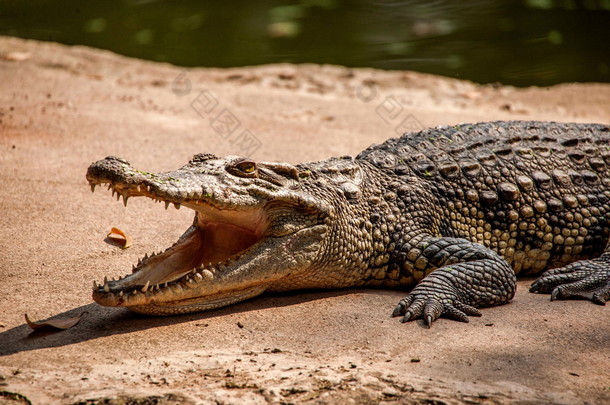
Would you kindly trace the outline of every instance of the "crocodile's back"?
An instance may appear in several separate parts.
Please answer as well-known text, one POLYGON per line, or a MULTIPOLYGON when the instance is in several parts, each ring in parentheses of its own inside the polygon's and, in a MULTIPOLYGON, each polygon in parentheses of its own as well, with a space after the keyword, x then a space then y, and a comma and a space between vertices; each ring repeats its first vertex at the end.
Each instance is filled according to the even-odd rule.
POLYGON ((516 272, 538 272, 548 267, 557 267, 581 258, 598 256, 607 244, 610 232, 610 127, 606 125, 511 121, 440 127, 406 135, 366 149, 356 158, 368 161, 392 175, 426 184, 440 213, 440 233, 445 236, 460 236, 479 242, 497 251, 512 265, 516 272))

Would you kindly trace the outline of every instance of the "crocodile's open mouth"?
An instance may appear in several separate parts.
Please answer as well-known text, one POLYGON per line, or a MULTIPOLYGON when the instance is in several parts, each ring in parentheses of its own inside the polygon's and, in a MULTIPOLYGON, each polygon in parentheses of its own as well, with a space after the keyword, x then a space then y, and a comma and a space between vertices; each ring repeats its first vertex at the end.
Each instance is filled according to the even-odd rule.
MULTIPOLYGON (((166 200, 154 194, 146 186, 133 189, 126 189, 120 185, 110 184, 111 189, 123 196, 125 203, 130 196, 145 196, 165 203, 166 208, 173 202, 176 207, 185 206, 196 211, 195 221, 176 242, 164 251, 143 256, 133 268, 133 272, 117 280, 105 278, 102 283, 93 282, 93 297, 96 302, 108 306, 127 306, 137 311, 139 305, 172 305, 172 301, 180 301, 180 305, 187 305, 190 297, 185 292, 200 283, 209 284, 247 251, 258 244, 263 240, 267 226, 267 216, 264 209, 255 207, 243 209, 222 209, 200 200, 186 200, 179 203, 166 200)), ((210 309, 214 307, 216 301, 226 304, 219 293, 216 298, 213 292, 208 300, 210 309)), ((232 296, 237 297, 249 292, 232 291, 232 296)))

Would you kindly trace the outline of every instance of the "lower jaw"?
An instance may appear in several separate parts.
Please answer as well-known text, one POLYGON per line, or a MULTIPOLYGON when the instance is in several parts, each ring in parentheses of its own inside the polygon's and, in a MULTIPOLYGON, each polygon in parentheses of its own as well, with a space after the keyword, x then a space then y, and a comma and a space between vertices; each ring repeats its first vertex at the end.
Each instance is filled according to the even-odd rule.
POLYGON ((266 287, 261 285, 238 290, 233 290, 208 296, 190 298, 182 300, 170 301, 145 305, 128 306, 127 308, 134 312, 147 315, 162 316, 184 314, 205 311, 230 305, 259 295, 265 291, 266 287))

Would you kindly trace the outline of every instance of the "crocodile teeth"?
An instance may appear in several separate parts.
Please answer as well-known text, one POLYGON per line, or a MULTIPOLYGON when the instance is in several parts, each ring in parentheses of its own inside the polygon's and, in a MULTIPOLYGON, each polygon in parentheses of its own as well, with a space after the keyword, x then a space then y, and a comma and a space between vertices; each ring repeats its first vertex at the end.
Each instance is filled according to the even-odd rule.
POLYGON ((196 279, 201 281, 202 279, 203 281, 203 277, 200 273, 196 273, 198 274, 195 274, 195 277, 196 279))
POLYGON ((124 293, 122 290, 119 292, 119 297, 123 297, 124 293))
POLYGON ((181 205, 180 203, 173 203, 174 207, 178 210, 180 209, 181 205))
POLYGON ((97 290, 98 288, 97 282, 94 280, 93 281, 93 290, 97 290))
POLYGON ((105 283, 103 287, 104 291, 104 292, 109 293, 110 291, 110 289, 108 283, 105 283))
POLYGON ((213 273, 209 270, 208 271, 207 269, 202 271, 202 276, 207 280, 212 280, 214 277, 213 273))
POLYGON ((167 210, 170 204, 170 202, 169 201, 165 201, 165 209, 167 210))
POLYGON ((122 193, 123 201, 125 207, 127 206, 127 202, 129 197, 128 195, 128 191, 126 190, 125 189, 122 193))
POLYGON ((95 190, 96 184, 92 183, 90 183, 91 191, 94 192, 95 190))
POLYGON ((147 291, 149 287, 150 283, 149 279, 144 286, 143 288, 142 286, 141 292, 143 292, 143 293, 147 291))
POLYGON ((111 190, 112 187, 112 183, 109 183, 107 187, 108 190, 111 190))

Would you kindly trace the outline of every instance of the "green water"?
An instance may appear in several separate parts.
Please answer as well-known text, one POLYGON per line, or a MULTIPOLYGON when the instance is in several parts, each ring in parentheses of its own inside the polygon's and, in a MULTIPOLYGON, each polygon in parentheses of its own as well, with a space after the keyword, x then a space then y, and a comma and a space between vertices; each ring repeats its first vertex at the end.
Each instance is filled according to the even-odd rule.
POLYGON ((129 56, 187 66, 227 67, 282 62, 302 63, 307 62, 421 71, 485 83, 499 82, 518 86, 554 84, 564 82, 610 82, 610 0, 575 1, 571 0, 481 1, 434 0, 378 1, 305 0, 285 1, 227 1, 213 0, 205 1, 119 0, 115 1, 57 0, 0 0, 0 34, 98 47, 129 56))

